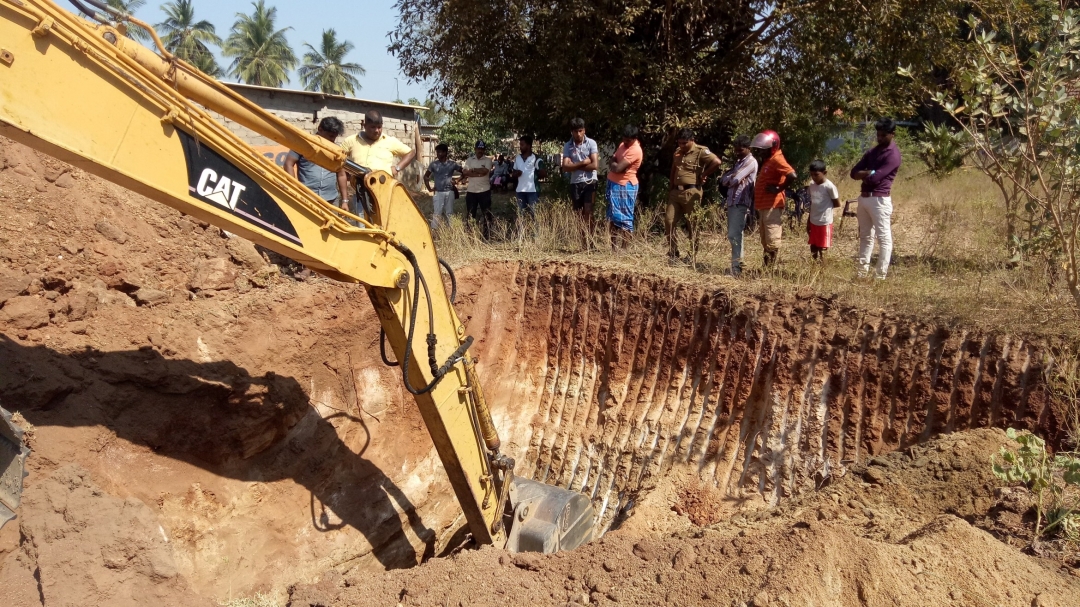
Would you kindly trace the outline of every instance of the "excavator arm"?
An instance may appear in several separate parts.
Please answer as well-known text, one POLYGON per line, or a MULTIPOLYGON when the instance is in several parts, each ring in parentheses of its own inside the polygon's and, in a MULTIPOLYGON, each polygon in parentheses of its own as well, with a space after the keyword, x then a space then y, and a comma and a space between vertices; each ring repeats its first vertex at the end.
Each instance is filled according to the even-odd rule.
MULTIPOLYGON (((586 496, 513 476, 514 461, 502 451, 468 348, 472 342, 443 287, 440 264, 427 222, 405 188, 384 172, 371 172, 347 161, 342 150, 328 141, 296 129, 167 52, 150 27, 95 0, 71 0, 96 23, 59 8, 49 0, 0 0, 0 133, 145 196, 248 239, 336 280, 365 284, 408 389, 413 394, 475 540, 518 550, 552 551, 576 547, 593 537, 593 511, 586 496), (328 170, 345 169, 374 201, 374 215, 365 221, 324 202, 214 119, 212 111, 298 152, 328 170), (144 27, 155 39, 156 53, 125 37, 126 27, 144 27)), ((21 464, 22 458, 6 460, 0 448, 0 472, 21 464)), ((21 453, 21 445, 11 444, 12 453, 21 453)))

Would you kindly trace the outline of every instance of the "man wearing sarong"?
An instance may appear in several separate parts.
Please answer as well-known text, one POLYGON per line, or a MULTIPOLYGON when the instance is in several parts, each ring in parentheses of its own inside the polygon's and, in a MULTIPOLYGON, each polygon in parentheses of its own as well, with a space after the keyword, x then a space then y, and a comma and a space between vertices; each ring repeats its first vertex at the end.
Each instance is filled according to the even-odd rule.
POLYGON ((608 204, 607 215, 613 248, 627 248, 633 232, 636 202, 639 186, 637 174, 643 159, 643 153, 638 137, 638 130, 635 126, 629 125, 624 128, 622 141, 608 167, 609 171, 607 178, 607 200, 608 204))

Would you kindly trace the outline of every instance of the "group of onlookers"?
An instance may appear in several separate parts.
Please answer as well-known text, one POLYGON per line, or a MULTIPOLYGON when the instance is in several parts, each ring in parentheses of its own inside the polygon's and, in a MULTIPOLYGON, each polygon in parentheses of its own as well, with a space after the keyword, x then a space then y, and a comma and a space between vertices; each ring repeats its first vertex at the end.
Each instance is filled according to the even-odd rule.
MULTIPOLYGON (((784 218, 787 205, 786 192, 797 183, 797 174, 784 157, 779 134, 767 129, 752 139, 744 135, 736 138, 733 147, 733 165, 720 177, 720 185, 727 188, 726 204, 732 275, 739 276, 743 270, 743 236, 752 213, 756 214, 765 268, 775 264, 781 244, 784 218)), ((869 275, 875 239, 880 246, 874 277, 884 280, 890 263, 892 247, 891 218, 891 186, 901 164, 901 154, 894 140, 896 123, 884 117, 876 123, 877 145, 867 151, 850 172, 851 178, 862 183, 857 212, 860 241, 858 261, 860 278, 869 275)), ((702 188, 710 175, 720 167, 722 161, 707 148, 696 143, 693 131, 684 130, 679 133, 673 159, 665 220, 669 259, 675 264, 690 260, 679 257, 676 236, 676 228, 682 220, 693 248, 698 241, 693 216, 701 201, 702 188)), ((821 260, 832 243, 834 210, 840 207, 838 188, 827 178, 827 166, 823 160, 815 160, 809 166, 810 182, 806 189, 810 203, 807 230, 812 259, 821 260)))
MULTIPOLYGON (((764 267, 775 265, 781 244, 787 192, 797 183, 798 175, 783 155, 779 133, 767 129, 753 138, 744 135, 735 138, 730 168, 720 176, 720 185, 726 189, 728 239, 731 245, 731 273, 737 277, 743 270, 743 236, 754 212, 762 242, 764 267)), ((455 200, 460 195, 454 175, 466 180, 466 212, 488 238, 492 219, 492 187, 514 187, 520 217, 535 218, 541 180, 546 177, 547 166, 533 151, 533 138, 525 135, 518 140, 519 153, 512 161, 488 156, 486 141, 476 141, 473 153, 462 164, 448 158, 448 146, 440 144, 423 177, 433 196, 432 230, 451 217, 455 200)), ((875 124, 877 142, 851 170, 850 177, 862 183, 857 212, 860 241, 858 262, 860 276, 868 276, 875 239, 881 247, 874 277, 885 278, 892 251, 891 216, 891 187, 902 161, 895 139, 896 123, 884 117, 875 124)), ((692 261, 679 253, 676 230, 684 229, 693 248, 697 246, 696 217, 705 183, 723 164, 719 156, 697 142, 694 131, 685 128, 677 134, 664 217, 669 260, 674 264, 692 261)), ((607 163, 606 182, 607 219, 613 246, 627 246, 634 229, 639 183, 637 175, 644 158, 636 126, 626 126, 617 149, 607 163)), ((576 118, 570 122, 571 137, 563 146, 560 170, 568 174, 571 204, 584 230, 594 231, 594 200, 599 186, 599 146, 587 136, 584 119, 576 118)), ((353 162, 373 170, 383 170, 396 177, 413 162, 416 152, 397 139, 382 133, 382 118, 377 111, 367 112, 362 130, 339 143, 353 162)), ((809 198, 808 239, 813 259, 821 260, 832 243, 834 210, 840 206, 839 195, 822 160, 809 164, 810 182, 806 189, 809 198)), ((285 169, 326 201, 363 216, 366 204, 350 196, 345 171, 330 172, 291 151, 285 162, 285 169)), ((319 124, 317 134, 333 143, 344 134, 344 126, 338 118, 326 117, 319 124)))
MULTIPOLYGON (((317 135, 341 146, 350 161, 374 171, 384 171, 397 178, 415 159, 417 152, 395 137, 383 133, 383 119, 379 111, 371 110, 365 114, 362 130, 339 141, 346 129, 340 119, 331 116, 323 118, 318 124, 317 135)), ((293 151, 287 155, 284 168, 287 172, 329 203, 363 217, 371 209, 366 209, 368 202, 351 195, 346 172, 343 168, 335 173, 321 167, 293 151)))

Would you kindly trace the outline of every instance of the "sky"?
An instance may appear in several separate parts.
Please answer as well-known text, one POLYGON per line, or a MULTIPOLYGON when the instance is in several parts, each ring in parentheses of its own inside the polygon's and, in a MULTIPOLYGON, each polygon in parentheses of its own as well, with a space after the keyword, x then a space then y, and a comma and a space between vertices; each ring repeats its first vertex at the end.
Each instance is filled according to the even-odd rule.
MULTIPOLYGON (((339 38, 351 41, 356 46, 348 57, 351 62, 358 63, 366 69, 366 75, 358 77, 362 88, 355 95, 360 98, 383 101, 393 101, 396 97, 407 101, 411 96, 423 101, 429 88, 421 84, 409 84, 404 76, 399 73, 397 60, 388 53, 389 33, 397 24, 397 13, 392 0, 266 0, 266 4, 277 8, 277 28, 292 27, 286 35, 299 60, 305 51, 304 43, 309 43, 318 48, 323 29, 334 28, 339 38)), ((206 19, 215 25, 219 37, 226 38, 238 12, 252 13, 252 0, 193 0, 196 20, 206 19)), ((146 4, 135 12, 135 16, 152 25, 165 19, 160 7, 166 0, 148 0, 146 4)), ((294 72, 283 88, 302 89, 299 79, 294 72)), ((226 70, 230 62, 219 55, 218 62, 226 70)), ((67 8, 74 10, 73 5, 62 3, 67 8)), ((225 77, 229 82, 236 79, 225 77)))

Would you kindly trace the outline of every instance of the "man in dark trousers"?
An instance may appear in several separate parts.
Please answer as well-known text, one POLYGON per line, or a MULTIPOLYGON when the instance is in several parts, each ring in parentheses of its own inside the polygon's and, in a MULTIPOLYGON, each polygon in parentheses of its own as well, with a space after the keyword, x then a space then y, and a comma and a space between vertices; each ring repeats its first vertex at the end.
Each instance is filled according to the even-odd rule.
MULTIPOLYGON (((678 135, 669 179, 670 187, 668 194, 665 222, 669 262, 673 264, 683 263, 679 256, 676 231, 681 219, 686 222, 686 231, 691 243, 691 251, 695 251, 698 243, 696 222, 693 215, 702 198, 702 188, 708 177, 720 167, 720 159, 705 146, 697 144, 695 133, 689 129, 683 129, 678 135)), ((693 263, 693 254, 684 262, 693 263)))
POLYGON ((860 241, 858 274, 860 278, 868 276, 870 271, 870 263, 876 237, 880 251, 877 265, 874 271, 874 277, 882 280, 886 277, 891 258, 892 246, 891 217, 893 209, 891 197, 891 187, 902 162, 900 150, 894 141, 896 126, 895 122, 887 117, 876 121, 877 145, 866 152, 859 162, 852 169, 850 175, 852 179, 862 182, 857 212, 860 241))

